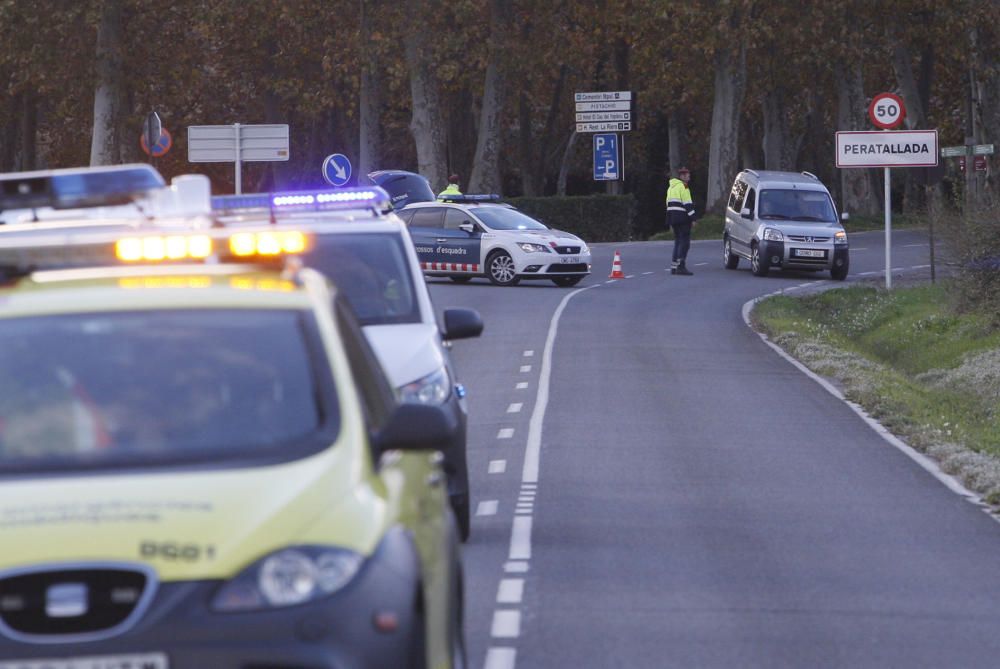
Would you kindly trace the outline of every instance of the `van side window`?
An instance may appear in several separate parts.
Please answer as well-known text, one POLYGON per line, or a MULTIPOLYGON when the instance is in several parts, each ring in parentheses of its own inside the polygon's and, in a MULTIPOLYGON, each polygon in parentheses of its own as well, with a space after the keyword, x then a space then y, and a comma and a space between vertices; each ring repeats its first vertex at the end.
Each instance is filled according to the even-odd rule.
POLYGON ((734 182, 731 192, 728 204, 729 210, 738 211, 738 206, 740 202, 742 193, 740 188, 743 182, 738 179, 734 182))
POLYGON ((754 215, 755 207, 755 191, 753 188, 749 188, 743 207, 750 210, 751 217, 755 216, 754 215))

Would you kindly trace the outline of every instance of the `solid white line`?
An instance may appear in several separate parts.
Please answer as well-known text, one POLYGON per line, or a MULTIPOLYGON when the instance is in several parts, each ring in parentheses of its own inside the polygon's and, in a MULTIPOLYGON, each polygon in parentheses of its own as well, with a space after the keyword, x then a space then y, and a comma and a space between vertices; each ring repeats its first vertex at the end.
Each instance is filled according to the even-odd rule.
POLYGON ((531 541, 532 517, 515 517, 513 523, 508 560, 529 560, 531 557, 531 541))
POLYGON ((523 597, 524 579, 520 578, 505 578, 500 581, 496 600, 498 604, 520 604, 523 597))
POLYGON ((531 365, 521 365, 519 371, 522 373, 526 373, 531 371, 532 367, 531 365))
POLYGON ((497 439, 511 439, 514 433, 514 428, 501 428, 497 434, 497 439))
POLYGON ((523 403, 511 403, 507 409, 507 413, 519 413, 523 407, 523 403))
POLYGON ((491 636, 495 638, 515 638, 519 637, 520 631, 520 611, 516 610, 495 610, 491 628, 491 636))
POLYGON ((523 356, 526 357, 533 357, 534 355, 534 351, 532 350, 527 350, 523 352, 523 356))
POLYGON ((850 250, 851 252, 860 251, 865 251, 870 250, 866 247, 858 248, 853 248, 853 246, 850 250))
POLYGON ((530 385, 526 382, 520 382, 516 384, 515 388, 520 390, 521 389, 525 389, 530 385))
POLYGON ((511 573, 526 573, 529 569, 529 564, 524 561, 509 561, 504 564, 504 571, 511 573))
POLYGON ((493 474, 498 474, 506 472, 506 460, 493 460, 489 462, 488 473, 493 474))
POLYGON ((497 514, 498 500, 486 500, 478 503, 476 514, 478 516, 491 516, 497 514))
POLYGON ((514 669, 516 660, 516 649, 512 648, 490 647, 487 652, 484 669, 514 669))

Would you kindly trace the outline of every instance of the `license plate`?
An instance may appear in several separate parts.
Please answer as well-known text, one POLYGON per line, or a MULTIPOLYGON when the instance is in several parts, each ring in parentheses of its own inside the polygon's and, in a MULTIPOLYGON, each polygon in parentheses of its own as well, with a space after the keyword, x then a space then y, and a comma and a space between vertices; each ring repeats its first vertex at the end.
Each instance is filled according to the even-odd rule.
POLYGON ((52 659, 0 661, 0 669, 168 669, 168 661, 166 655, 159 653, 95 656, 68 658, 56 658, 52 659))
POLYGON ((795 249, 795 255, 800 257, 821 258, 825 258, 825 251, 821 250, 799 249, 795 249))
POLYGON ((580 262, 579 257, 577 256, 566 256, 559 259, 562 264, 576 264, 580 262))

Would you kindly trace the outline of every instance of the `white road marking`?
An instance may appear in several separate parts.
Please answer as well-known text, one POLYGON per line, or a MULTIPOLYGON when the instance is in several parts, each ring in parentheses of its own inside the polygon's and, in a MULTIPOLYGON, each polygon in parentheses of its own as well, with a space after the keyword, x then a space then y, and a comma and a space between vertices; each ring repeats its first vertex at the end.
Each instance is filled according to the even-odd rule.
POLYGON ((928 247, 931 245, 928 243, 923 243, 919 244, 913 244, 903 245, 903 248, 924 247, 928 247))
POLYGON ((533 513, 533 509, 515 509, 515 516, 531 516, 533 513))
POLYGON ((523 356, 526 357, 533 357, 534 355, 534 351, 532 350, 527 350, 523 352, 523 356))
POLYGON ((519 371, 522 373, 527 373, 531 371, 532 367, 531 365, 521 365, 519 371))
POLYGON ((476 512, 476 516, 491 516, 497 514, 498 504, 498 500, 485 500, 479 502, 476 512))
POLYGON ((508 406, 507 413, 519 413, 523 407, 523 403, 512 403, 508 406))
POLYGON ((634 273, 633 275, 626 275, 626 279, 634 278, 635 277, 634 273))
POLYGON ((648 275, 650 275, 654 273, 655 272, 650 271, 648 272, 643 272, 643 276, 648 275))
POLYGON ((491 636, 495 638, 518 638, 520 633, 520 611, 516 610, 495 610, 491 628, 491 636))
POLYGON ((506 460, 492 460, 489 462, 488 473, 491 474, 498 474, 506 472, 506 460))
POLYGON ((511 439, 514 433, 514 428, 501 428, 497 434, 497 439, 511 439))
POLYGON ((865 251, 870 250, 866 247, 861 247, 863 248, 851 248, 850 250, 851 252, 860 251, 865 251))
POLYGON ((529 569, 529 564, 525 561, 507 561, 504 566, 504 570, 509 573, 526 573, 529 569))
POLYGON ((518 383, 517 383, 515 388, 520 390, 521 389, 525 389, 530 385, 526 382, 520 382, 518 383))
POLYGON ((605 284, 609 284, 614 283, 614 280, 609 280, 604 282, 605 284))
POLYGON ((516 660, 516 649, 512 648, 494 647, 490 647, 487 652, 484 669, 514 669, 516 660))
POLYGON ((520 604, 523 598, 524 578, 505 578, 500 581, 496 601, 500 604, 520 604))
POLYGON ((704 262, 700 263, 695 263, 694 266, 703 266, 708 264, 707 262, 704 262))
POLYGON ((522 483, 522 489, 533 489, 537 488, 537 484, 535 483, 522 483))
POLYGON ((508 560, 530 560, 531 556, 531 541, 532 517, 516 517, 513 521, 512 531, 509 552, 508 560))

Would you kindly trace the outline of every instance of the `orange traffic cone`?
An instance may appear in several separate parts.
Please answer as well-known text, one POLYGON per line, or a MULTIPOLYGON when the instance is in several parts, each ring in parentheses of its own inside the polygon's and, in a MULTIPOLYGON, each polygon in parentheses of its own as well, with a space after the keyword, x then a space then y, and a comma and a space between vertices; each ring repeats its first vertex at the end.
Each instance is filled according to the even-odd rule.
POLYGON ((612 271, 608 278, 613 279, 624 279, 625 277, 622 270, 621 259, 621 253, 616 249, 612 266, 612 271))

